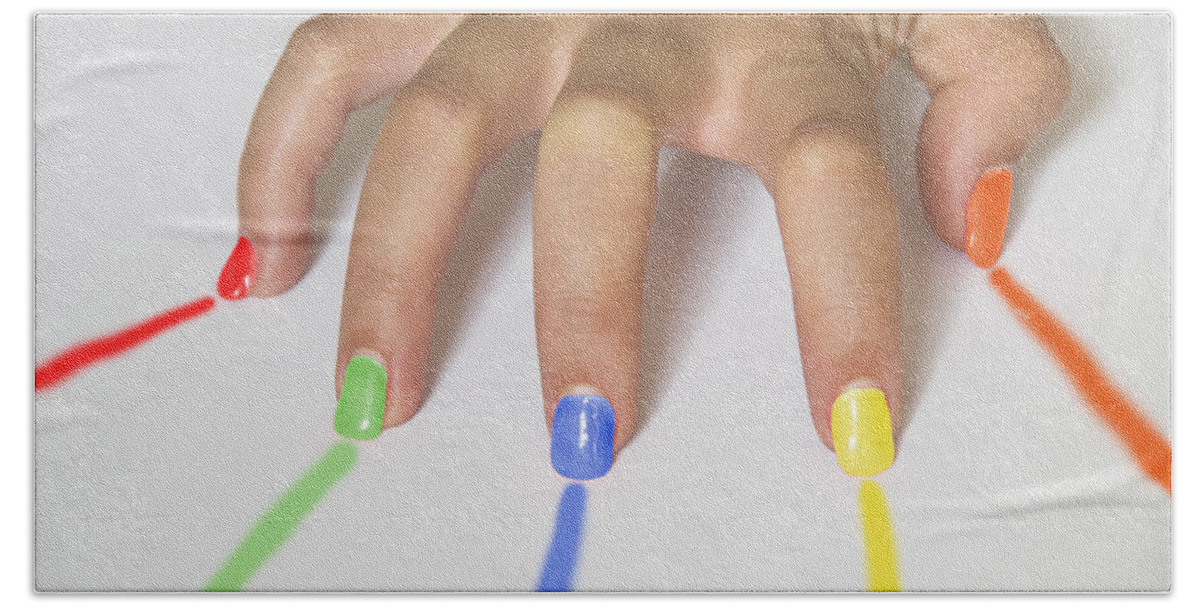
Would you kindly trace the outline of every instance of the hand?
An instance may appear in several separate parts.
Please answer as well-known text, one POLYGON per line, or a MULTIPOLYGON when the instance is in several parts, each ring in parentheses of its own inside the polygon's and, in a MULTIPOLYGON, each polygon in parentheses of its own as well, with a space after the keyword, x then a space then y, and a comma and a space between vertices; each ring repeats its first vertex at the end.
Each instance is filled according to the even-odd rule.
POLYGON ((296 285, 310 265, 314 183, 335 146, 350 111, 395 95, 369 163, 355 219, 342 308, 337 380, 340 399, 334 427, 347 436, 366 439, 412 418, 422 404, 438 283, 478 176, 518 138, 541 128, 533 220, 535 316, 546 420, 552 429, 552 462, 564 476, 587 479, 603 475, 633 434, 637 411, 640 320, 646 250, 653 212, 659 146, 675 146, 749 166, 774 198, 790 275, 806 384, 817 433, 850 475, 871 475, 890 467, 901 399, 901 313, 897 206, 884 165, 874 98, 894 54, 904 49, 931 94, 917 145, 921 196, 929 221, 940 238, 984 267, 996 262, 1003 242, 1012 166, 1060 110, 1069 90, 1069 72, 1042 19, 1026 16, 916 15, 492 15, 317 16, 297 28, 262 94, 247 137, 238 183, 240 229, 253 245, 257 272, 249 294, 268 298, 296 285))

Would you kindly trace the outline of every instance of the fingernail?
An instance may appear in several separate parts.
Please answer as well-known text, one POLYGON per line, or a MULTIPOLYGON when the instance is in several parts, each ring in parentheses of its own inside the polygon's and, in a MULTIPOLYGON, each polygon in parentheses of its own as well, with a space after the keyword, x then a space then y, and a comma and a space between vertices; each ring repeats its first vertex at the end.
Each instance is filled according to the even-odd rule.
POLYGON ((256 264, 254 247, 247 237, 241 236, 227 260, 218 278, 217 285, 217 291, 219 296, 227 300, 235 300, 245 298, 255 279, 256 264))
POLYGON ((978 181, 967 202, 965 248, 969 259, 980 268, 989 268, 997 262, 1002 250, 1010 203, 1012 184, 1012 173, 1006 169, 997 169, 984 174, 978 181))
POLYGON ((613 439, 615 428, 614 410, 608 400, 599 395, 565 395, 556 405, 552 424, 551 451, 552 463, 557 472, 565 477, 580 480, 594 479, 605 475, 611 467, 613 460, 613 439))
POLYGON ((334 428, 341 435, 347 438, 359 440, 372 440, 381 433, 385 403, 387 376, 384 366, 371 356, 357 356, 352 358, 347 366, 334 419, 334 428))
POLYGON ((891 416, 884 392, 874 388, 852 388, 843 392, 834 402, 832 413, 832 435, 839 465, 849 475, 863 477, 875 475, 890 467, 894 458, 894 448, 891 416))

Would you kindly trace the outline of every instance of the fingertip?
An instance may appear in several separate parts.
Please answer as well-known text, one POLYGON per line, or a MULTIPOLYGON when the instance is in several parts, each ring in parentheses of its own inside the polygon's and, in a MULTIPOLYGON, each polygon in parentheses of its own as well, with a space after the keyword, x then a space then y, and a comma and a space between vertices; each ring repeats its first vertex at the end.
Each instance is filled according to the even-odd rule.
POLYGON ((403 370, 389 357, 376 350, 365 348, 352 348, 349 355, 339 358, 340 364, 336 379, 335 391, 338 397, 334 418, 334 428, 345 437, 363 440, 376 438, 384 431, 401 426, 410 421, 420 409, 422 399, 421 386, 408 386, 404 380, 407 370, 403 370))
POLYGON ((389 369, 395 369, 396 373, 392 374, 384 413, 383 426, 384 430, 399 427, 411 421, 420 411, 426 396, 424 383, 419 381, 406 380, 404 374, 413 372, 400 370, 399 366, 390 366, 389 369))
POLYGON ((283 294, 298 284, 307 272, 310 265, 310 250, 307 236, 285 240, 259 236, 246 241, 253 244, 255 275, 245 294, 257 298, 269 298, 283 294))
POLYGON ((384 431, 401 426, 409 422, 416 414, 418 410, 414 408, 399 407, 399 405, 388 402, 385 408, 384 417, 382 426, 384 431))
POLYGON ((929 223, 940 240, 947 245, 964 254, 971 263, 980 268, 987 269, 995 265, 1003 253, 1011 204, 1013 177, 1010 159, 990 165, 976 162, 966 162, 956 159, 933 158, 922 161, 922 201, 929 223))

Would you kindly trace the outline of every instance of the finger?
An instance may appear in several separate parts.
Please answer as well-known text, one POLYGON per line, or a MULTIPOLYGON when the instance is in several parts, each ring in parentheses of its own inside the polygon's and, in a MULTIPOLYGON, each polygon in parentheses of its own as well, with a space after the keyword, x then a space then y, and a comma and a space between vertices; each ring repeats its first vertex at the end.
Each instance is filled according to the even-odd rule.
POLYGON ((814 424, 821 440, 836 453, 839 464, 849 475, 871 476, 888 468, 893 461, 895 426, 901 408, 899 251, 896 207, 877 140, 863 132, 835 126, 824 126, 799 132, 779 154, 758 169, 775 202, 791 283, 805 379, 814 424))
POLYGON ((1013 169, 1021 155, 1048 126, 1064 104, 1071 84, 1068 67, 1041 18, 1016 15, 992 16, 943 14, 918 17, 907 46, 913 68, 932 94, 919 134, 918 161, 923 205, 935 231, 944 242, 967 253, 976 266, 991 267, 1000 255, 1006 230, 1013 169))
POLYGON ((349 113, 395 91, 415 73, 440 39, 462 18, 455 15, 397 15, 389 16, 323 16, 308 20, 296 29, 264 89, 251 122, 238 172, 239 231, 252 243, 254 276, 249 295, 267 297, 286 291, 298 282, 309 266, 315 182, 337 143, 349 113))
POLYGON ((637 416, 639 345, 643 276, 656 187, 657 150, 656 133, 645 113, 629 103, 599 97, 579 96, 559 100, 547 121, 540 144, 534 203, 534 284, 536 329, 546 418, 551 427, 551 460, 558 473, 578 480, 600 477, 610 469, 614 456, 631 438, 637 416))
POLYGON ((702 65, 707 39, 696 34, 700 21, 691 16, 667 16, 652 20, 618 16, 592 19, 574 51, 571 68, 542 134, 534 196, 534 274, 535 316, 546 420, 551 432, 551 462, 557 471, 568 478, 591 479, 608 473, 614 458, 633 436, 638 418, 638 379, 642 293, 645 261, 655 197, 658 150, 667 128, 688 124, 705 97, 702 84, 710 74, 702 65))
POLYGON ((465 23, 443 42, 412 81, 396 96, 371 156, 355 220, 343 294, 337 377, 339 399, 334 421, 337 432, 356 439, 369 439, 412 418, 423 404, 438 284, 479 175, 519 137, 536 129, 547 114, 566 67, 554 65, 561 41, 546 32, 549 22, 519 18, 475 18, 465 23))
POLYGON ((415 414, 422 402, 438 282, 482 164, 481 155, 482 122, 478 115, 452 110, 435 98, 416 95, 398 97, 391 108, 370 160, 356 215, 344 287, 338 357, 338 403, 334 424, 339 434, 356 439, 372 439, 385 428, 401 424, 415 414))

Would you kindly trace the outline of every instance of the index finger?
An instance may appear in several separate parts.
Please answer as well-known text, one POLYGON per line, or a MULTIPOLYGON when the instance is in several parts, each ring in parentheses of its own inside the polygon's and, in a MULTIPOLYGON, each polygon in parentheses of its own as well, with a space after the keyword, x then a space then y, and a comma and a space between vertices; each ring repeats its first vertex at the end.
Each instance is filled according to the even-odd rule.
POLYGON ((240 163, 238 181, 239 232, 253 244, 255 276, 248 293, 261 297, 274 296, 293 287, 309 268, 315 183, 339 140, 348 114, 395 91, 412 77, 439 42, 464 17, 460 15, 404 15, 354 16, 319 16, 304 22, 293 33, 263 92, 252 119, 240 163))

